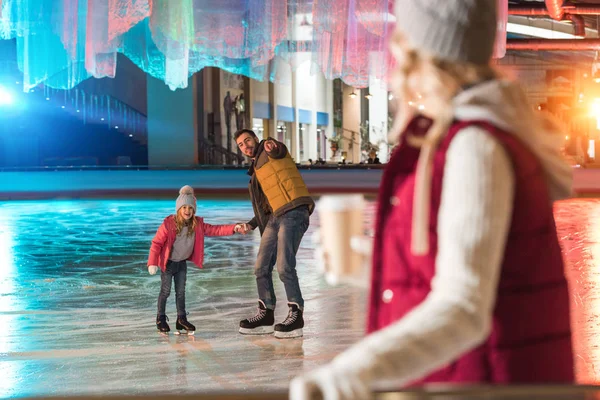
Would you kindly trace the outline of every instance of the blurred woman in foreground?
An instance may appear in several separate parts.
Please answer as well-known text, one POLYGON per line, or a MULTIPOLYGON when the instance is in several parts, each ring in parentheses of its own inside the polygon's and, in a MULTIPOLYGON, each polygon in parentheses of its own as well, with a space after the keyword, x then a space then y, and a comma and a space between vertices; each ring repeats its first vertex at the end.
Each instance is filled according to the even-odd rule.
POLYGON ((393 83, 396 97, 405 105, 410 101, 422 107, 403 107, 396 117, 390 138, 399 143, 385 170, 380 189, 373 250, 371 290, 367 331, 369 335, 321 368, 291 381, 291 399, 365 399, 375 384, 393 383, 397 387, 437 382, 469 384, 569 383, 574 381, 568 290, 553 214, 552 201, 568 197, 571 191, 571 168, 559 157, 563 134, 547 117, 531 108, 518 84, 501 79, 489 64, 493 50, 496 25, 496 0, 396 0, 397 29, 391 48, 398 64, 393 83))

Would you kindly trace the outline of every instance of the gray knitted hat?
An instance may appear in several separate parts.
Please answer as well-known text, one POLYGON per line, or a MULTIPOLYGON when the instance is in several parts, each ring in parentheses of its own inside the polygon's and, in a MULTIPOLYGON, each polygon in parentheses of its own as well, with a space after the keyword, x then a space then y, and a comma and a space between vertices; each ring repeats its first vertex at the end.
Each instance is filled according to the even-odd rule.
POLYGON ((410 46, 442 60, 461 62, 466 62, 483 65, 488 63, 493 53, 496 30, 496 0, 395 0, 395 12, 397 28, 403 33, 410 46))
POLYGON ((187 205, 191 206, 196 213, 196 199, 194 195, 194 189, 190 186, 186 185, 180 189, 178 197, 176 201, 176 214, 182 206, 187 205))

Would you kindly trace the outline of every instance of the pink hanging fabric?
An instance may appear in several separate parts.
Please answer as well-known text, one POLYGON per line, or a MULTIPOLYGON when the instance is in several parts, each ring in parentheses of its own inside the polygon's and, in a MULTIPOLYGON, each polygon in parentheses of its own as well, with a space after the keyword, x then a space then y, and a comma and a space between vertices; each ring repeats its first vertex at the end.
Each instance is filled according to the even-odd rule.
MULTIPOLYGON (((77 51, 79 24, 78 14, 79 12, 79 2, 88 0, 65 0, 62 4, 62 12, 60 11, 53 14, 54 23, 53 24, 58 32, 69 57, 74 58, 76 57, 77 51), (57 19, 61 19, 63 21, 57 21, 57 19)), ((58 3, 57 6, 61 6, 58 3)))
POLYGON ((366 87, 369 83, 369 76, 374 75, 381 80, 387 78, 388 56, 388 37, 394 27, 391 22, 392 16, 389 12, 390 2, 385 0, 315 0, 313 12, 315 22, 314 27, 314 44, 316 48, 313 55, 327 78, 342 78, 347 84, 357 87, 366 87))
POLYGON ((497 29, 496 38, 493 56, 495 58, 503 58, 506 53, 507 27, 508 19, 508 0, 497 0, 498 13, 497 24, 497 29))
POLYGON ((135 25, 151 15, 152 2, 148 0, 108 0, 108 13, 109 11, 108 24, 109 40, 113 40, 118 36, 122 35, 130 30, 135 25))

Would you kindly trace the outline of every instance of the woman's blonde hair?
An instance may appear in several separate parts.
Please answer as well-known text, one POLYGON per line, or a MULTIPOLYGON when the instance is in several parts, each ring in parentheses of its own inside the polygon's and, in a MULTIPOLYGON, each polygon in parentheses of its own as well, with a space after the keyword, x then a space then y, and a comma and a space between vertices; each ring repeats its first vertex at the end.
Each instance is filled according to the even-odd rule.
POLYGON ((193 212, 192 217, 188 220, 181 216, 180 212, 183 207, 181 207, 175 215, 176 231, 178 236, 186 225, 188 227, 187 236, 191 236, 195 232, 197 225, 197 220, 195 217, 195 209, 193 212))
POLYGON ((399 143, 401 134, 417 112, 432 119, 433 123, 424 137, 415 137, 408 134, 405 139, 409 145, 421 148, 416 169, 416 174, 412 223, 411 252, 416 255, 425 255, 429 250, 428 227, 433 158, 439 142, 445 135, 454 119, 453 99, 457 93, 465 87, 479 82, 496 78, 496 72, 488 65, 479 65, 441 60, 410 47, 400 32, 396 31, 391 42, 391 51, 397 62, 397 67, 393 75, 391 84, 394 94, 398 100, 398 107, 393 125, 389 135, 389 143, 399 143), (420 104, 418 110, 410 106, 409 101, 420 104))
MULTIPOLYGON (((452 99, 462 88, 478 82, 497 78, 497 72, 489 65, 479 65, 441 60, 410 47, 401 32, 396 29, 390 45, 392 53, 397 62, 397 66, 392 76, 391 83, 392 92, 398 101, 398 106, 393 124, 389 136, 390 143, 397 143, 407 124, 417 112, 418 112, 434 120, 434 125, 438 124, 443 132, 438 132, 438 136, 443 134, 453 119, 452 110, 452 99), (409 100, 414 104, 421 104, 424 108, 420 110, 408 104, 409 100)), ((429 140, 440 139, 433 137, 429 140)))

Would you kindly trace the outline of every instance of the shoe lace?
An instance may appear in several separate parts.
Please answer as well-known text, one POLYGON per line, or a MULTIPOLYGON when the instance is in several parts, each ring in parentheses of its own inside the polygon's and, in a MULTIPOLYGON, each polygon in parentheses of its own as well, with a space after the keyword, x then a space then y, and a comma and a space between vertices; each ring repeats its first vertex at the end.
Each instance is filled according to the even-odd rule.
POLYGON ((286 318, 282 323, 284 325, 292 325, 297 319, 299 314, 298 311, 297 311, 290 309, 286 318))
POLYGON ((253 317, 249 319, 249 322, 252 323, 256 322, 262 319, 266 314, 266 310, 260 309, 259 309, 257 314, 253 317))

